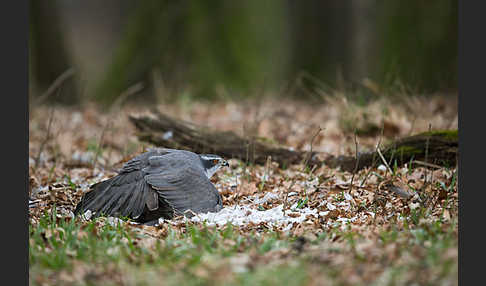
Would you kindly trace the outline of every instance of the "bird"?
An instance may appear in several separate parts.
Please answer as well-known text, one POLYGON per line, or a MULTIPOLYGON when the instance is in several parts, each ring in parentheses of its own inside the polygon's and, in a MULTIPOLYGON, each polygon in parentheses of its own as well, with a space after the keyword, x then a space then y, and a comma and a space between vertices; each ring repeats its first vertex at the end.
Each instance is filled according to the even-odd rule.
POLYGON ((83 214, 88 210, 94 213, 93 218, 101 215, 128 218, 138 223, 152 225, 157 224, 159 218, 170 219, 176 216, 184 215, 189 218, 198 213, 219 212, 223 207, 221 195, 209 179, 222 167, 229 167, 228 162, 220 156, 212 154, 198 154, 190 151, 164 148, 152 148, 126 162, 115 176, 103 181, 93 184, 88 192, 84 194, 74 211, 75 215, 83 214))

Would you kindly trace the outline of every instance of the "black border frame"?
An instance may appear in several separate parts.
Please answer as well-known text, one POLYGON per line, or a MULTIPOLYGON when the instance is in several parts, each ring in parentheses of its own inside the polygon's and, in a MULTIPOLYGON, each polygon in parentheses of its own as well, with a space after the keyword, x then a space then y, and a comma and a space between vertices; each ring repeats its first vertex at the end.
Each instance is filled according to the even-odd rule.
POLYGON ((0 121, 2 125, 1 134, 3 134, 2 139, 2 181, 1 189, 2 193, 0 213, 0 219, 3 223, 2 232, 2 244, 4 248, 2 259, 5 263, 1 269, 2 284, 19 285, 28 285, 29 279, 28 244, 29 240, 28 225, 28 148, 29 144, 28 88, 28 69, 29 1, 12 1, 4 4, 0 18, 0 25, 2 65, 2 84, 1 97, 3 101, 0 121))

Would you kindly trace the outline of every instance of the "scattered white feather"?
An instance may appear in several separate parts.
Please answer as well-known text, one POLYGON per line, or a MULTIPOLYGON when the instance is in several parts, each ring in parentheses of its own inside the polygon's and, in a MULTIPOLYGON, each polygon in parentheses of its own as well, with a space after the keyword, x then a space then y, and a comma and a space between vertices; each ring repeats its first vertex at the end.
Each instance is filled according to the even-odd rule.
POLYGON ((82 217, 86 220, 89 220, 92 216, 93 214, 91 210, 87 210, 87 212, 86 210, 82 217))
POLYGON ((95 157, 95 153, 91 151, 83 152, 77 150, 72 154, 71 158, 73 161, 85 164, 91 163, 94 159, 95 157))
POLYGON ((172 138, 173 137, 173 133, 172 131, 168 131, 164 133, 162 137, 164 140, 168 140, 172 138))
POLYGON ((116 226, 124 223, 123 220, 120 219, 116 217, 108 217, 107 219, 107 223, 111 225, 112 226, 116 226))
POLYGON ((344 195, 345 199, 349 201, 352 200, 353 200, 353 198, 350 194, 346 193, 344 193, 344 195))
POLYGON ((380 171, 384 171, 383 172, 387 170, 386 166, 382 164, 380 165, 379 165, 377 169, 380 171))
POLYGON ((331 203, 328 202, 326 205, 329 210, 335 210, 336 208, 336 206, 335 206, 331 203))
POLYGON ((276 194, 271 192, 267 192, 263 198, 259 199, 260 198, 255 199, 254 203, 257 204, 263 204, 269 201, 275 200, 279 198, 278 194, 276 194))
POLYGON ((293 210, 290 212, 299 214, 299 216, 294 217, 289 215, 289 211, 283 211, 283 204, 271 209, 261 211, 245 205, 243 206, 227 207, 216 213, 198 214, 190 219, 194 222, 205 222, 209 225, 217 225, 221 226, 230 223, 238 226, 247 224, 251 222, 257 224, 262 222, 274 226, 287 226, 291 223, 301 223, 305 221, 308 215, 318 216, 317 210, 308 208, 298 209, 293 210))

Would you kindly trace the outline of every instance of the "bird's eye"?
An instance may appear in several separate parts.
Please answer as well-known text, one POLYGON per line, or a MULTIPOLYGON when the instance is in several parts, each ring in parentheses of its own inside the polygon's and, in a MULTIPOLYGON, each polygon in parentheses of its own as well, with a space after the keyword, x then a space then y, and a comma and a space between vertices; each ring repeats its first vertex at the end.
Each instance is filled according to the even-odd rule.
POLYGON ((215 159, 213 160, 213 164, 217 164, 219 160, 215 159))

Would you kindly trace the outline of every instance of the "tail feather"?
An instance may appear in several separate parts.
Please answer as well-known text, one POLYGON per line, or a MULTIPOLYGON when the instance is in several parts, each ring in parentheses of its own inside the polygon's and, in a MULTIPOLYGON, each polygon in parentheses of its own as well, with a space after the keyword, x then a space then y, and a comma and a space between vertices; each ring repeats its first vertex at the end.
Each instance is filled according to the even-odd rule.
POLYGON ((97 217, 101 215, 129 217, 138 221, 143 222, 156 219, 160 217, 170 218, 173 214, 173 208, 161 197, 145 181, 142 172, 133 172, 129 173, 123 173, 102 182, 92 185, 90 191, 84 195, 80 203, 78 203, 74 212, 76 214, 84 213, 84 211, 90 210, 95 213, 93 217, 97 217))
POLYGON ((129 198, 125 213, 128 213, 128 215, 134 218, 136 218, 141 215, 144 209, 145 202, 143 201, 144 197, 144 192, 145 182, 141 181, 138 185, 137 188, 139 188, 139 191, 137 192, 137 196, 133 196, 129 198))
POLYGON ((104 191, 108 188, 109 188, 114 178, 112 178, 95 184, 91 186, 91 190, 84 195, 81 200, 76 207, 74 211, 74 214, 78 214, 83 213, 88 210, 95 210, 92 207, 93 203, 97 201, 97 200, 104 191))
POLYGON ((127 210, 126 207, 129 201, 130 196, 137 193, 136 192, 137 184, 132 184, 131 189, 127 188, 119 198, 110 211, 110 213, 111 213, 124 216, 130 216, 131 212, 131 210, 127 210))
POLYGON ((98 213, 101 214, 112 215, 116 215, 116 206, 124 202, 122 200, 131 194, 132 196, 140 195, 136 193, 136 185, 137 184, 134 183, 125 185, 116 187, 117 186, 113 186, 103 195, 106 196, 105 202, 98 213))
POLYGON ((116 216, 120 215, 132 217, 136 217, 140 215, 143 210, 144 202, 144 193, 140 185, 145 183, 142 177, 134 174, 123 174, 93 185, 91 191, 85 194, 81 201, 77 206, 74 212, 76 214, 89 210, 96 212, 95 217, 102 215, 102 214, 116 216))

